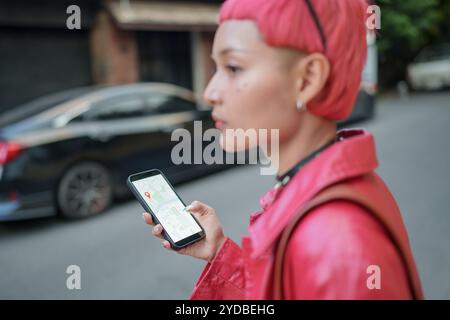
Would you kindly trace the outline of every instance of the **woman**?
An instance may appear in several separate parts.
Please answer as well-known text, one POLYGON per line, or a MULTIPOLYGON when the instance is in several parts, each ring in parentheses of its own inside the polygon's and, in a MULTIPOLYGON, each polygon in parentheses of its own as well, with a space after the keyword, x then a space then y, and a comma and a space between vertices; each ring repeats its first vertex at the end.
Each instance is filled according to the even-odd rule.
MULTIPOLYGON (((232 139, 228 139, 223 131, 235 129, 279 130, 279 152, 263 149, 269 158, 278 165, 277 177, 278 183, 260 199, 262 210, 251 215, 248 236, 242 237, 242 248, 224 234, 214 209, 199 201, 194 201, 189 208, 205 229, 207 238, 178 252, 204 260, 208 263, 200 276, 191 295, 191 299, 394 299, 422 298, 421 289, 405 230, 395 202, 388 190, 374 171, 377 165, 373 136, 364 130, 345 130, 337 132, 336 121, 346 118, 351 112, 360 84, 360 78, 366 55, 366 40, 365 15, 367 4, 362 0, 228 0, 221 7, 212 53, 217 69, 204 93, 204 98, 213 108, 212 116, 221 132, 221 146, 227 151, 236 151, 232 139), (358 193, 376 208, 372 210, 358 202, 332 195, 330 200, 317 204, 321 192, 337 185, 358 193), (276 258, 281 235, 297 213, 311 204, 317 202, 292 229, 281 258, 276 258), (276 273, 276 262, 281 273, 276 273)), ((153 228, 153 235, 161 238, 162 227, 158 225, 153 228)), ((150 214, 144 213, 146 224, 153 224, 150 214)), ((163 247, 170 249, 169 243, 163 240, 163 247)))

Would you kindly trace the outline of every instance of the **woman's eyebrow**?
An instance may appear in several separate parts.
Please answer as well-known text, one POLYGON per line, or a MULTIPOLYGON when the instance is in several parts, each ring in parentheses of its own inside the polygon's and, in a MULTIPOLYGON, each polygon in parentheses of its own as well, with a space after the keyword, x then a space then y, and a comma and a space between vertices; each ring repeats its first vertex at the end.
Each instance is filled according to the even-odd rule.
MULTIPOLYGON (((251 51, 243 49, 232 47, 228 47, 219 51, 218 56, 222 56, 227 54, 233 51, 237 51, 247 53, 251 51)), ((211 58, 214 59, 214 54, 210 54, 211 58)))

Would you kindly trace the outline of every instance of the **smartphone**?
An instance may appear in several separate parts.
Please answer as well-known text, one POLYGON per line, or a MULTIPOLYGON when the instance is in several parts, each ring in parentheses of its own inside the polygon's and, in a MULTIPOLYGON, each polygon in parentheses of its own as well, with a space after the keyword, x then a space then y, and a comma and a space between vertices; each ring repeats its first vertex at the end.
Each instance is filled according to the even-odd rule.
POLYGON ((161 224, 164 230, 163 237, 170 242, 171 246, 174 250, 178 250, 204 238, 205 234, 204 230, 192 214, 185 210, 186 205, 178 195, 168 180, 160 170, 154 169, 130 175, 127 180, 127 184, 146 212, 151 214, 155 224, 161 224))

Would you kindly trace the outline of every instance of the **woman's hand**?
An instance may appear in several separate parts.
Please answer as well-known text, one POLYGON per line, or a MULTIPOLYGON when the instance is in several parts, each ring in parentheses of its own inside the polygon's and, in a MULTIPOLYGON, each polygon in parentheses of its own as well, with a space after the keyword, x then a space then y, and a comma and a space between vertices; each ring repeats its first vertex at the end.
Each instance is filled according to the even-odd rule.
MULTIPOLYGON (((181 249, 176 251, 177 253, 208 261, 212 261, 219 249, 226 239, 219 220, 214 209, 199 201, 194 201, 185 209, 192 213, 205 231, 205 237, 201 240, 181 249)), ((162 226, 160 224, 153 226, 152 234, 158 238, 165 240, 162 243, 164 248, 171 250, 173 250, 170 246, 169 242, 163 238, 162 234, 163 230, 162 226)), ((145 212, 143 216, 145 222, 150 225, 154 225, 152 217, 149 213, 145 212)))

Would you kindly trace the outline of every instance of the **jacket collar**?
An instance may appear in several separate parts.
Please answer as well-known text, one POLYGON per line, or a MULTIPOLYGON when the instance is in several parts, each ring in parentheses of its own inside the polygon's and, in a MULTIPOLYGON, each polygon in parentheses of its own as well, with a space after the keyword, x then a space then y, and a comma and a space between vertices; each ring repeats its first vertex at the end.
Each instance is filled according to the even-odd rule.
POLYGON ((260 204, 263 210, 251 218, 249 233, 252 244, 252 256, 256 257, 267 251, 270 246, 278 237, 289 221, 298 210, 319 191, 328 186, 337 182, 371 172, 378 166, 373 135, 362 129, 346 129, 338 132, 344 139, 326 149, 302 168, 285 187, 280 188, 274 187, 260 198, 260 204))

